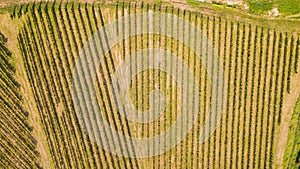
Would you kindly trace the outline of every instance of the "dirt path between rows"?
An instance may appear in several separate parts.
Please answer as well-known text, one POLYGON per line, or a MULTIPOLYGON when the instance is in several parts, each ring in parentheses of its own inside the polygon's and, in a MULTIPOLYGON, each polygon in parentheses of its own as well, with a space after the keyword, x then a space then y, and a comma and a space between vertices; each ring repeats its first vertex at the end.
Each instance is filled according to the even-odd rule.
POLYGON ((37 150, 40 154, 39 158, 40 165, 44 168, 53 168, 50 152, 48 149, 48 145, 47 143, 46 136, 43 129, 40 117, 30 85, 26 74, 26 70, 24 66, 24 62, 20 51, 18 45, 17 37, 18 31, 21 21, 17 19, 11 20, 9 14, 2 14, 0 17, 0 29, 3 34, 8 38, 7 44, 9 49, 13 54, 13 63, 16 69, 15 77, 21 86, 20 89, 23 99, 23 103, 22 105, 25 110, 29 112, 28 121, 31 127, 33 127, 32 135, 37 141, 37 150))
MULTIPOLYGON (((293 113, 294 107, 297 101, 297 99, 300 94, 300 86, 299 88, 300 80, 300 73, 299 73, 292 76, 291 81, 291 93, 286 95, 285 96, 283 104, 283 112, 282 121, 279 127, 277 138, 274 139, 277 140, 276 150, 277 150, 276 160, 277 162, 277 166, 279 169, 283 168, 283 163, 284 153, 285 151, 288 138, 289 128, 289 123, 291 119, 293 113)), ((298 71, 300 67, 300 61, 298 64, 298 71)))

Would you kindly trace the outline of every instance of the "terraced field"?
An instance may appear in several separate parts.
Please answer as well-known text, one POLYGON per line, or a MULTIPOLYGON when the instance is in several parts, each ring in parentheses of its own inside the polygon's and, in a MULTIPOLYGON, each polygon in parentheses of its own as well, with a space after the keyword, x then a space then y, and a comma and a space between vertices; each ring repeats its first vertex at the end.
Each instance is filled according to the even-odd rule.
MULTIPOLYGON (((29 83, 38 109, 51 157, 51 161, 55 168, 277 168, 277 142, 282 120, 288 113, 283 110, 286 95, 297 91, 292 84, 298 76, 299 68, 300 39, 299 32, 281 31, 249 22, 239 21, 220 15, 184 10, 165 5, 152 5, 141 3, 92 4, 64 3, 34 3, 15 8, 11 14, 12 20, 22 20, 17 37, 22 59, 24 62, 29 83), (74 96, 73 74, 76 68, 75 63, 80 56, 84 45, 99 30, 103 30, 97 35, 103 40, 99 47, 89 46, 88 50, 98 58, 101 54, 105 56, 98 66, 97 79, 94 83, 99 106, 104 117, 113 129, 127 136, 137 138, 146 138, 158 135, 169 129, 181 112, 182 96, 188 93, 195 94, 195 89, 184 90, 174 77, 158 69, 147 69, 134 76, 130 84, 130 98, 136 109, 142 112, 149 110, 152 101, 149 96, 151 91, 159 90, 165 93, 166 106, 159 118, 149 123, 138 123, 129 120, 120 114, 114 92, 111 88, 113 75, 121 64, 137 51, 145 49, 162 49, 175 54, 189 69, 194 74, 195 82, 199 87, 199 110, 193 110, 193 106, 188 108, 198 114, 192 129, 182 141, 170 150, 156 156, 144 158, 131 158, 119 156, 104 150, 101 146, 94 141, 99 133, 93 130, 87 131, 83 126, 89 123, 96 123, 97 114, 83 115, 86 120, 83 125, 76 113, 73 97, 79 98, 81 109, 90 110, 88 98, 83 98, 80 92, 74 96), (203 62, 208 62, 211 48, 205 43, 203 37, 208 39, 213 46, 213 51, 218 57, 217 63, 223 66, 223 70, 212 66, 213 73, 219 77, 224 72, 224 88, 228 93, 219 97, 226 101, 221 119, 216 129, 206 142, 200 143, 199 136, 211 110, 219 109, 212 106, 211 100, 213 89, 207 68, 203 62), (125 32, 137 32, 137 29, 150 30, 153 23, 161 26, 152 28, 164 32, 160 29, 168 29, 168 24, 175 28, 171 37, 157 34, 144 34, 133 36, 112 47, 108 53, 104 53, 111 39, 107 38, 108 31, 114 32, 119 36, 125 36, 125 32), (191 30, 185 30, 184 26, 173 20, 162 22, 163 19, 150 19, 153 13, 158 13, 162 16, 173 15, 189 22, 202 32, 202 39, 191 35, 191 30), (102 28, 116 20, 130 15, 135 16, 143 13, 147 15, 147 21, 132 20, 135 29, 128 28, 125 24, 116 25, 115 30, 107 30, 102 28), (189 44, 194 44, 192 49, 177 39, 183 36, 187 39, 189 44), (201 50, 200 58, 194 50, 201 50), (179 35, 179 29, 188 34, 179 35)), ((26 123, 27 112, 22 109, 22 98, 18 90, 18 82, 14 81, 12 75, 15 68, 8 63, 10 53, 3 42, 1 45, 1 107, 1 139, 1 158, 0 163, 4 166, 18 167, 17 162, 21 166, 38 166, 38 153, 35 149, 35 139, 31 137, 29 124, 26 123), (9 127, 13 134, 5 133, 9 127), (3 140, 13 140, 13 145, 3 140), (14 157, 11 151, 19 155, 14 157), (26 147, 22 150, 17 146, 26 147)), ((179 62, 169 69, 175 70, 177 78, 188 81, 186 77, 181 75, 179 62)), ((134 146, 122 145, 123 151, 135 154, 137 151, 134 146)), ((153 53, 144 53, 143 57, 151 59, 144 60, 147 67, 153 60, 153 53)), ((105 139, 112 139, 111 148, 119 146, 108 131, 105 139)), ((131 73, 137 71, 137 65, 131 64, 130 69, 131 73)), ((80 85, 85 84, 89 77, 83 77, 80 85)), ((169 60, 165 59, 166 68, 172 65, 169 60)), ((178 136, 182 134, 182 129, 177 129, 178 136)))

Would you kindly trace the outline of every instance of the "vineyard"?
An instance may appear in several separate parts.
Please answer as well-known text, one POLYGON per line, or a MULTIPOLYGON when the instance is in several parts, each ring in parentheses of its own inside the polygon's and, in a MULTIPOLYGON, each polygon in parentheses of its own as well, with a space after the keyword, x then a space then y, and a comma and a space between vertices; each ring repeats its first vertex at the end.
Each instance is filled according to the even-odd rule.
MULTIPOLYGON (((12 19, 23 19, 17 37, 19 48, 29 82, 41 121, 51 156, 49 160, 57 168, 276 168, 276 160, 278 132, 283 118, 286 114, 283 108, 285 96, 294 92, 293 81, 299 71, 300 37, 299 32, 286 32, 248 22, 234 20, 227 17, 179 9, 173 6, 140 3, 89 4, 55 2, 57 3, 32 3, 15 7, 10 15, 12 19), (99 30, 103 30, 98 35, 103 41, 99 47, 88 46, 89 53, 100 53, 105 56, 100 62, 98 76, 95 82, 97 99, 102 113, 109 125, 118 132, 130 137, 139 138, 153 137, 162 133, 170 127, 181 111, 179 107, 184 103, 180 96, 190 93, 195 94, 195 89, 184 90, 171 75, 158 69, 147 69, 134 76, 130 84, 130 98, 137 111, 146 112, 153 101, 149 96, 152 90, 160 90, 165 94, 166 104, 162 114, 159 118, 149 123, 136 123, 127 119, 119 113, 119 108, 114 93, 111 88, 113 76, 119 65, 137 51, 147 49, 162 49, 175 54, 186 65, 195 77, 195 82, 199 87, 199 110, 189 110, 199 113, 192 129, 182 141, 170 150, 156 156, 144 158, 131 158, 118 156, 105 150, 95 142, 97 132, 85 130, 76 113, 72 93, 74 85, 72 80, 76 62, 85 43, 99 30), (224 88, 228 92, 220 97, 226 100, 221 120, 216 129, 206 142, 199 142, 199 135, 211 110, 218 109, 211 105, 212 90, 210 75, 203 63, 208 61, 210 48, 203 40, 191 35, 191 31, 172 19, 167 22, 153 19, 142 23, 137 16, 131 23, 136 26, 134 30, 119 23, 112 32, 125 38, 125 32, 137 32, 137 29, 150 30, 151 24, 162 25, 153 29, 167 29, 169 24, 188 33, 180 36, 179 29, 172 30, 172 37, 150 33, 131 36, 112 47, 107 54, 105 51, 110 42, 106 31, 103 27, 123 17, 145 13, 149 19, 154 12, 161 14, 173 15, 190 23, 202 32, 202 36, 208 39, 214 47, 213 51, 218 57, 217 63, 222 65, 223 70, 213 66, 211 74, 219 76, 224 73, 224 88), (195 44, 191 49, 179 40, 181 36, 187 40, 189 44, 195 44), (205 61, 193 51, 200 50, 205 61)), ((22 95, 19 91, 20 86, 13 76, 15 68, 9 62, 11 55, 4 42, 1 42, 0 56, 1 76, 0 89, 1 113, 0 166, 8 166, 12 168, 39 168, 39 154, 36 149, 35 140, 31 135, 31 128, 27 121, 28 113, 22 107, 22 95)), ((82 101, 80 109, 90 110, 88 99, 81 96, 79 91, 75 97, 82 101)), ((182 81, 188 81, 186 77, 179 75, 179 63, 176 59, 176 66, 171 68, 182 81)), ((153 53, 143 53, 146 65, 153 61, 153 53)), ((90 114, 85 118, 91 123, 96 123, 97 114, 90 114)), ((136 152, 133 146, 123 146, 123 150, 132 154, 136 152)), ((136 72, 139 66, 132 64, 129 72, 136 72)), ((182 136, 182 131, 178 128, 177 134, 182 136)), ((83 76, 82 85, 88 80, 83 76)), ((115 142, 111 141, 111 147, 116 147, 115 142)), ((104 136, 109 140, 111 132, 104 136)), ((164 65, 169 66, 166 58, 164 65)))
POLYGON ((285 151, 285 156, 284 160, 286 160, 285 166, 283 167, 288 168, 295 168, 299 167, 300 157, 300 156, 299 152, 297 152, 299 149, 299 137, 300 127, 299 129, 300 122, 299 113, 300 97, 298 97, 297 102, 294 109, 293 115, 291 120, 290 125, 289 137, 286 150, 285 151))
POLYGON ((1 132, 0 147, 1 154, 0 155, 0 168, 4 168, 8 167, 13 168, 23 167, 34 168, 39 168, 38 159, 39 154, 36 150, 35 139, 31 136, 31 132, 32 128, 27 121, 28 112, 25 111, 22 106, 22 97, 18 87, 20 87, 18 83, 14 78, 14 73, 15 69, 13 65, 10 64, 12 54, 6 46, 6 42, 1 39, 0 44, 0 64, 1 68, 0 89, 1 94, 0 97, 0 110, 1 114, 0 121, 1 125, 0 132, 1 132))

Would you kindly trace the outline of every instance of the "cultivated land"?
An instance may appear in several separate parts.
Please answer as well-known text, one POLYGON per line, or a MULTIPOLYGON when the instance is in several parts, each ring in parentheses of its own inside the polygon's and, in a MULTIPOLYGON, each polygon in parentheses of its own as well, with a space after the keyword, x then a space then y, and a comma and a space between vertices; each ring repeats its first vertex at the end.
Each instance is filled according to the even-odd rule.
MULTIPOLYGON (((126 3, 108 3, 94 4, 55 2, 57 3, 37 3, 3 8, 0 21, 0 30, 8 40, 2 39, 0 44, 1 88, 0 111, 1 115, 0 168, 37 168, 41 167, 46 168, 297 168, 299 164, 299 103, 295 106, 300 93, 300 63, 299 59, 300 49, 300 21, 285 19, 266 19, 221 6, 193 3, 182 5, 174 2, 126 3), (134 77, 130 86, 130 98, 136 108, 141 111, 147 111, 150 105, 149 94, 153 89, 165 92, 167 103, 162 115, 156 120, 150 123, 143 124, 130 121, 119 114, 111 87, 112 75, 123 61, 136 51, 149 48, 162 49, 172 52, 190 68, 199 86, 200 109, 195 111, 198 115, 197 122, 182 142, 161 155, 145 158, 127 158, 118 156, 104 150, 90 138, 80 124, 74 109, 71 92, 73 88, 72 75, 80 51, 90 37, 101 28, 119 18, 133 14, 146 13, 150 15, 148 11, 171 14, 188 21, 201 30, 214 46, 214 51, 219 57, 219 62, 224 68, 224 82, 227 94, 222 96, 226 101, 221 120, 212 136, 202 145, 199 141, 199 134, 212 107, 210 101, 211 94, 210 79, 202 62, 191 49, 173 38, 161 35, 145 34, 131 37, 114 46, 100 63, 99 76, 95 83, 98 102, 103 115, 110 125, 121 133, 132 137, 145 138, 160 134, 170 127, 180 112, 181 96, 186 93, 171 75, 157 69, 148 69, 134 77)), ((206 55, 210 49, 199 39, 189 35, 190 30, 185 30, 189 33, 184 34, 191 44, 195 44, 194 49, 200 49, 202 57, 206 55)), ((100 49, 89 48, 91 52, 101 52, 109 42, 104 31, 100 36, 105 39, 100 49)), ((117 33, 125 31, 134 31, 121 24, 113 31, 117 33)), ((148 29, 152 22, 148 21, 146 25, 138 24, 135 28, 148 29)), ((170 19, 172 27, 185 28, 170 19)), ((92 114, 86 118, 93 123, 96 115, 92 114)), ((126 147, 124 151, 135 153, 133 147, 126 147)), ((173 31, 174 37, 180 37, 177 31, 173 31)), ((219 74, 221 70, 214 70, 214 73, 219 74)), ((132 65, 131 71, 138 68, 132 65)), ((152 20, 163 25, 159 20, 152 20)), ((177 66, 171 69, 177 70, 177 66)))

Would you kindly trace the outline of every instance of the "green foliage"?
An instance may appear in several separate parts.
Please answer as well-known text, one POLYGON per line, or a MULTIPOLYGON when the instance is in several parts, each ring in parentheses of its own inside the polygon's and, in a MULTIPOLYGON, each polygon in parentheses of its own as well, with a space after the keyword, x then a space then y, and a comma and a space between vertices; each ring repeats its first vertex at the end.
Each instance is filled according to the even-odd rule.
MULTIPOLYGON (((136 14, 139 9, 129 5, 118 4, 110 11, 104 6, 87 6, 73 3, 63 4, 45 3, 41 4, 34 4, 28 7, 24 5, 15 10, 16 17, 26 14, 27 19, 20 31, 19 42, 29 81, 33 90, 53 160, 57 168, 64 168, 68 166, 78 166, 82 168, 93 168, 93 166, 100 166, 104 168, 119 168, 115 165, 124 166, 139 165, 134 159, 117 159, 94 146, 81 130, 74 111, 70 92, 72 85, 70 77, 75 59, 86 38, 94 31, 100 29, 113 15, 117 19, 125 14, 125 10, 130 7, 136 14), (64 112, 56 109, 58 104, 64 112), (70 142, 65 143, 65 138, 69 138, 70 142), (67 150, 62 152, 61 148, 67 150)), ((272 46, 272 57, 263 58, 264 47, 262 34, 259 30, 263 28, 255 24, 249 24, 249 29, 243 27, 244 31, 240 31, 242 23, 224 19, 225 28, 220 27, 217 33, 215 18, 202 13, 199 17, 200 27, 204 35, 212 39, 213 44, 217 43, 224 44, 224 57, 229 61, 224 66, 228 72, 228 81, 225 87, 232 92, 227 93, 227 112, 219 134, 220 138, 215 136, 206 143, 204 148, 196 147, 199 155, 199 161, 205 169, 205 163, 219 164, 223 162, 209 159, 219 155, 219 159, 223 159, 222 153, 217 154, 218 150, 217 142, 221 148, 220 152, 230 152, 230 162, 224 161, 225 165, 238 165, 238 160, 240 153, 234 153, 242 151, 242 164, 246 163, 248 169, 253 165, 265 166, 272 168, 273 162, 274 137, 277 127, 275 122, 278 114, 282 113, 281 110, 284 87, 285 74, 276 70, 286 70, 285 62, 282 63, 281 58, 287 57, 281 49, 286 49, 286 39, 282 38, 282 34, 274 31, 275 37, 268 42, 267 49, 272 46), (261 105, 268 111, 266 123, 260 107, 260 85, 264 85, 263 102, 268 96, 268 106, 261 105), (264 69, 263 62, 267 68, 269 62, 272 62, 268 92, 266 88, 268 70, 264 69), (239 62, 245 55, 246 59, 245 77, 240 66, 245 64, 239 62), (246 85, 243 87, 243 81, 238 79, 240 74, 245 80, 246 85), (245 105, 241 104, 242 92, 244 92, 245 105), (248 43, 244 45, 245 38, 247 31, 248 43), (280 52, 277 58, 276 51, 280 52), (222 148, 224 136, 224 149, 222 148), (236 143, 244 145, 239 147, 236 143), (238 120, 243 117, 243 122, 238 120)), ((117 109, 110 100, 114 97, 109 93, 109 86, 111 78, 108 74, 115 71, 114 57, 110 54, 103 62, 101 76, 97 81, 99 99, 106 119, 110 119, 112 126, 125 133, 129 133, 129 124, 117 113, 112 113, 117 109)), ((189 144, 180 146, 180 155, 175 155, 175 161, 181 161, 180 165, 189 165, 189 152, 184 153, 189 144)), ((139 95, 137 89, 135 95, 137 107, 143 110, 147 105, 144 100, 138 105, 138 99, 148 94, 142 90, 139 95)), ((182 55, 190 64, 190 53, 186 54, 186 49, 180 47, 178 42, 173 50, 182 55)), ((205 73, 203 94, 206 104, 209 94, 208 77, 205 73)), ((208 48, 206 44, 195 40, 195 44, 200 46, 208 62, 208 48)), ((141 39, 128 42, 134 46, 133 50, 145 44, 143 34, 141 39)), ((266 6, 260 4, 261 11, 267 11, 273 8, 273 2, 264 0, 266 6)), ((158 83, 159 89, 165 89, 166 84, 166 76, 163 72, 158 74, 164 79, 158 83)), ((153 40, 153 44, 157 41, 161 47, 162 43, 167 47, 166 40, 156 37, 147 39, 147 41, 153 40)), ((127 50, 124 40, 120 46, 120 53, 125 57, 125 50, 133 51, 130 46, 127 50)), ((178 16, 186 19, 185 15, 186 11, 175 10, 178 16)), ((154 126, 153 131, 160 129, 160 125, 166 125, 162 122, 154 126)), ((156 11, 162 11, 158 4, 150 8, 156 11)), ((199 119, 199 123, 204 123, 206 113, 199 119)), ((153 164, 157 165, 159 161, 156 156, 153 160, 153 164)), ((141 84, 143 89, 150 86, 148 78, 148 85, 141 84)), ((126 28, 119 23, 117 30, 126 28)), ((170 93, 177 97, 177 89, 170 93)), ((142 76, 141 82, 146 81, 148 77, 142 76)), ((201 3, 192 1, 187 2, 196 5, 201 3)), ((194 67, 199 66, 201 71, 201 64, 197 65, 194 61, 194 67)), ((108 44, 108 39, 104 38, 104 44, 108 44)), ((138 82, 133 84, 138 90, 138 82)), ((205 105, 203 113, 209 108, 205 105)), ((174 108, 177 104, 177 99, 175 99, 174 108)), ((174 109, 171 104, 170 113, 174 109)), ((94 48, 95 53, 101 52, 94 48)), ((191 144, 193 150, 196 145, 191 144)), ((179 21, 175 26, 179 27, 179 21)), ((94 115, 88 118, 94 119, 94 115)), ((171 161, 168 157, 162 157, 171 161)))
MULTIPOLYGON (((275 7, 278 7, 278 10, 281 15, 286 16, 300 14, 300 0, 244 0, 249 6, 249 12, 253 14, 264 15, 265 15, 271 10, 275 7)), ((187 4, 191 5, 192 6, 198 6, 201 4, 206 3, 193 0, 187 0, 187 4)), ((212 2, 213 4, 218 5, 224 5, 224 4, 217 2, 212 2)), ((236 6, 229 5, 227 6, 234 7, 235 9, 236 6)), ((295 18, 298 18, 300 16, 295 16, 295 18)))
POLYGON ((290 122, 289 131, 288 141, 286 147, 283 167, 286 168, 295 168, 299 167, 300 163, 299 164, 300 145, 300 113, 300 96, 299 96, 290 122))
POLYGON ((250 0, 248 4, 249 5, 250 13, 259 14, 265 14, 273 8, 274 2, 269 0, 250 0))
POLYGON ((249 6, 250 12, 250 13, 257 14, 267 14, 267 12, 271 10, 274 7, 278 7, 278 9, 279 13, 285 16, 290 15, 299 14, 300 12, 300 0, 247 0, 249 6))
POLYGON ((300 0, 277 0, 278 8, 279 12, 283 14, 284 15, 288 15, 299 14, 300 12, 300 0))
POLYGON ((191 5, 192 6, 196 6, 200 4, 201 4, 201 2, 193 0, 187 0, 187 4, 191 5))
POLYGON ((8 6, 0 8, 0 14, 4 14, 13 12, 13 11, 15 7, 13 6, 8 6))
MULTIPOLYGON (((20 85, 14 77, 15 72, 15 68, 10 62, 12 55, 7 46, 5 41, 0 40, 0 74, 1 78, 0 83, 0 89, 1 93, 0 98, 0 126, 3 128, 0 128, 0 137, 1 135, 0 143, 1 147, 0 152, 0 168, 20 168, 21 166, 25 168, 39 168, 38 159, 39 154, 36 150, 36 143, 35 139, 31 136, 32 128, 28 123, 28 112, 23 109, 22 104, 22 96, 20 92, 20 85)), ((7 38, 2 34, 2 40, 7 38)))

